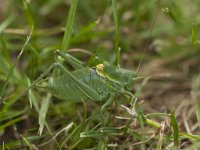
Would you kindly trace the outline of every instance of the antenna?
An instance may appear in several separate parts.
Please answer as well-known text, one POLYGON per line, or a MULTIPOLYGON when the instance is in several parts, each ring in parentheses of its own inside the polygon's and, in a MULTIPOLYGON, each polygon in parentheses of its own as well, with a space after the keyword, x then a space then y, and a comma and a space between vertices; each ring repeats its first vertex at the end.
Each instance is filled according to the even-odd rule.
POLYGON ((148 47, 150 43, 150 38, 152 34, 154 27, 155 26, 158 15, 158 11, 159 12, 157 8, 155 19, 154 17, 154 21, 152 25, 150 30, 148 39, 146 43, 145 42, 145 47, 143 51, 143 53, 141 57, 137 68, 136 72, 137 74, 139 70, 143 59, 145 55, 147 50, 148 50, 148 47))

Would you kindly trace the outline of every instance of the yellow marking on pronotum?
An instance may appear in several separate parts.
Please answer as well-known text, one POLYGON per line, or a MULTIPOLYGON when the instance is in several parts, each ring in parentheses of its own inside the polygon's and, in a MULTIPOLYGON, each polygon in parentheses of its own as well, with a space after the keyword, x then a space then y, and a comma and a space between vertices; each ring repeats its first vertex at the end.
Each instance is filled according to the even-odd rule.
POLYGON ((95 68, 102 70, 103 70, 104 66, 104 64, 99 64, 95 66, 97 67, 95 68))
POLYGON ((104 78, 106 78, 110 80, 111 81, 116 82, 114 83, 118 83, 120 82, 112 78, 112 76, 111 76, 104 71, 104 66, 105 68, 104 64, 99 64, 97 65, 96 66, 96 70, 97 74, 104 78))
POLYGON ((102 77, 107 78, 107 77, 104 71, 103 72, 104 68, 104 64, 100 64, 96 65, 96 71, 98 74, 99 75, 102 77))

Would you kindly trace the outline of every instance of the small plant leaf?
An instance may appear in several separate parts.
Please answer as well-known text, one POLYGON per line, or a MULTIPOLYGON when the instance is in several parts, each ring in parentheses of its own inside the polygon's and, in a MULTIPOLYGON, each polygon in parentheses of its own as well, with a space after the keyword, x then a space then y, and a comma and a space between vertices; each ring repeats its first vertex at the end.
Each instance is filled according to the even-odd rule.
POLYGON ((49 95, 48 93, 47 97, 44 98, 42 102, 39 114, 39 129, 38 133, 41 135, 45 124, 46 116, 49 106, 51 97, 50 93, 49 95))
POLYGON ((23 0, 22 2, 24 10, 24 11, 26 18, 27 21, 30 27, 32 28, 32 26, 35 26, 35 23, 32 11, 29 3, 31 3, 27 0, 23 0))

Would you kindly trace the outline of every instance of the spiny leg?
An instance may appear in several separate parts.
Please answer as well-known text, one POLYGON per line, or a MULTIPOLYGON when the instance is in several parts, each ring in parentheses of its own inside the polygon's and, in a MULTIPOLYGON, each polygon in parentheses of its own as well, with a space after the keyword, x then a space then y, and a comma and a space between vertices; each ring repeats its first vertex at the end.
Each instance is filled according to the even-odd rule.
POLYGON ((137 99, 131 92, 123 90, 116 89, 116 88, 105 82, 105 83, 109 88, 117 93, 119 93, 125 96, 127 96, 131 98, 130 103, 133 109, 135 107, 137 100, 137 99))
POLYGON ((76 69, 80 69, 84 68, 84 63, 71 55, 67 53, 63 53, 62 51, 58 50, 57 50, 54 52, 56 56, 60 56, 61 57, 67 62, 75 69, 78 70, 76 69))
POLYGON ((115 88, 111 86, 107 86, 110 88, 116 92, 117 92, 125 96, 131 97, 130 98, 130 102, 131 108, 135 110, 136 109, 138 109, 136 107, 137 99, 134 95, 134 94, 129 91, 121 90, 115 88))
POLYGON ((123 91, 123 94, 131 97, 131 101, 130 102, 131 106, 131 110, 132 108, 135 113, 136 111, 136 114, 134 115, 139 116, 143 118, 144 118, 144 116, 141 108, 139 104, 137 104, 137 99, 131 92, 127 91, 123 91))
POLYGON ((131 92, 127 91, 121 91, 120 93, 122 94, 130 97, 130 103, 132 108, 135 108, 137 100, 137 99, 131 92))
POLYGON ((132 95, 134 94, 128 91, 118 89, 106 82, 103 83, 106 84, 108 88, 109 88, 117 93, 119 93, 125 96, 131 97, 129 98, 131 99, 130 102, 131 106, 133 106, 133 109, 136 104, 137 98, 134 97, 136 96, 132 95))
POLYGON ((136 104, 137 100, 137 98, 133 95, 134 94, 128 91, 117 89, 109 84, 105 82, 105 83, 109 88, 117 93, 119 93, 125 96, 131 97, 130 98, 130 102, 132 109, 135 109, 136 104))

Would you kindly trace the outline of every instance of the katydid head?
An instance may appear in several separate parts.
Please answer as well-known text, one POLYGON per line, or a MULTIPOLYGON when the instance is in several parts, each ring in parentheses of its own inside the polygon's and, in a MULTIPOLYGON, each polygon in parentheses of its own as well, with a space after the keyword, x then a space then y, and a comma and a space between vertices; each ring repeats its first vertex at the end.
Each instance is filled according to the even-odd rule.
POLYGON ((111 81, 117 83, 121 86, 128 90, 130 90, 134 83, 134 79, 136 78, 136 74, 135 72, 131 70, 125 69, 118 67, 115 66, 107 63, 103 63, 105 64, 99 64, 96 66, 96 70, 98 74, 102 77, 106 78, 111 81))
POLYGON ((47 88, 51 87, 53 80, 53 78, 51 77, 47 77, 47 78, 40 80, 37 84, 36 82, 36 87, 40 88, 44 88, 49 89, 47 88))

